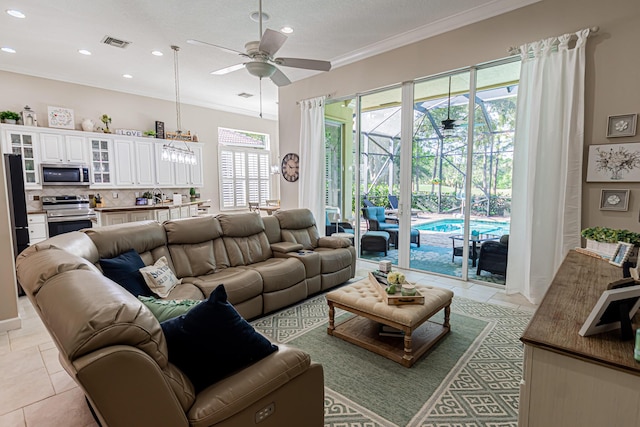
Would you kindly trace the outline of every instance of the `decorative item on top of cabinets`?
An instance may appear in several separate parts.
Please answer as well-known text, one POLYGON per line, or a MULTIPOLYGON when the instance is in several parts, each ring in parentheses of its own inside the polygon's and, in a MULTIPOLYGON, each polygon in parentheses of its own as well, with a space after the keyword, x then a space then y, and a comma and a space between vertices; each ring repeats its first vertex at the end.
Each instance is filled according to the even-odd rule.
POLYGON ((82 121, 81 126, 83 131, 91 132, 94 131, 95 125, 95 124, 92 120, 87 118, 82 121))
POLYGON ((155 124, 155 134, 156 138, 163 139, 165 138, 164 127, 164 122, 158 121, 156 121, 155 124))
POLYGON ((104 133, 111 133, 110 129, 109 128, 109 123, 111 123, 112 119, 107 114, 103 114, 101 117, 101 121, 105 124, 105 128, 103 130, 104 133))
POLYGON ((61 107, 56 107, 48 106, 48 121, 49 127, 68 129, 75 129, 74 113, 72 109, 65 108, 61 107))
POLYGON ((283 178, 290 182, 296 182, 299 178, 299 156, 294 153, 288 153, 283 157, 281 166, 283 178))
POLYGON ((26 105, 23 110, 21 114, 22 116, 22 124, 26 126, 37 126, 37 117, 35 112, 27 105, 26 105))
POLYGON ((16 124, 17 120, 19 120, 21 116, 17 113, 12 111, 3 111, 1 112, 0 113, 0 118, 4 123, 11 124, 16 124))
POLYGON ((156 136, 156 131, 152 130, 148 130, 144 132, 144 136, 155 138, 156 136))

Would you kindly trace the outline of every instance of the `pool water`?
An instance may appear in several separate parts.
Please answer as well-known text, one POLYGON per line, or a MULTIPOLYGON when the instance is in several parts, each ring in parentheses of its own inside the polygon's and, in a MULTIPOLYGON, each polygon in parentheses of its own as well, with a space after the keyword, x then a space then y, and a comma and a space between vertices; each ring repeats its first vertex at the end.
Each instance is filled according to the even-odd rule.
MULTIPOLYGON (((463 219, 443 219, 419 225, 414 227, 419 230, 428 231, 450 233, 463 233, 464 221, 463 219)), ((509 228, 510 224, 507 222, 472 220, 470 222, 470 231, 477 231, 481 234, 491 234, 500 235, 509 234, 509 228)))

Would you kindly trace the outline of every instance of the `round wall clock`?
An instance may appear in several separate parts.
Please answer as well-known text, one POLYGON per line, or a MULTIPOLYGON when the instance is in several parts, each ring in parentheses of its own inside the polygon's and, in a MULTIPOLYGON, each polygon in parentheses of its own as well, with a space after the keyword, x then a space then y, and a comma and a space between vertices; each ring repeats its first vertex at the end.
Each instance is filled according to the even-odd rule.
POLYGON ((284 179, 290 182, 296 182, 299 178, 299 156, 294 153, 288 153, 283 157, 281 166, 282 170, 282 174, 284 179))

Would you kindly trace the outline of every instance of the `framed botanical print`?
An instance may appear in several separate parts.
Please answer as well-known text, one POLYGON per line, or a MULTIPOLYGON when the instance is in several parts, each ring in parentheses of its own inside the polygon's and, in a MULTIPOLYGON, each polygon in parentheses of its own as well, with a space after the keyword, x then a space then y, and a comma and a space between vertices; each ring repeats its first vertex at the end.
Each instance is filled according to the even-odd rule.
POLYGON ((624 144, 589 145, 589 150, 587 170, 587 182, 640 182, 640 143, 628 143, 624 144))
POLYGON ((619 190, 607 189, 602 189, 601 192, 600 206, 600 210, 606 210, 627 211, 628 209, 629 196, 630 190, 626 189, 619 190))
POLYGON ((75 129, 74 114, 73 109, 64 108, 60 107, 56 107, 48 106, 48 121, 49 127, 57 128, 70 129, 75 129))
POLYGON ((608 117, 607 132, 607 138, 616 137, 621 137, 636 136, 637 114, 627 114, 625 115, 616 115, 608 117))

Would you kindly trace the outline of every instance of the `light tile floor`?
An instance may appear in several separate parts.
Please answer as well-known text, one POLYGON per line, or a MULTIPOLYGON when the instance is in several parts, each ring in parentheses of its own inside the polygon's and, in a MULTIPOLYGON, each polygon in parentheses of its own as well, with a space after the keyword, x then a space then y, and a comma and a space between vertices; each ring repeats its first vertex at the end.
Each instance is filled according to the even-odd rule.
MULTIPOLYGON (((23 325, 21 329, 0 333, 0 427, 97 427, 88 409, 82 392, 60 365, 56 347, 27 298, 22 296, 19 300, 19 312, 23 325)), ((520 295, 506 295, 504 289, 487 285, 464 282, 451 278, 426 274, 413 271, 405 272, 407 280, 452 289, 456 295, 475 300, 534 312, 536 307, 520 295)), ((377 264, 358 262, 357 275, 365 277, 370 269, 377 268, 377 264)))

